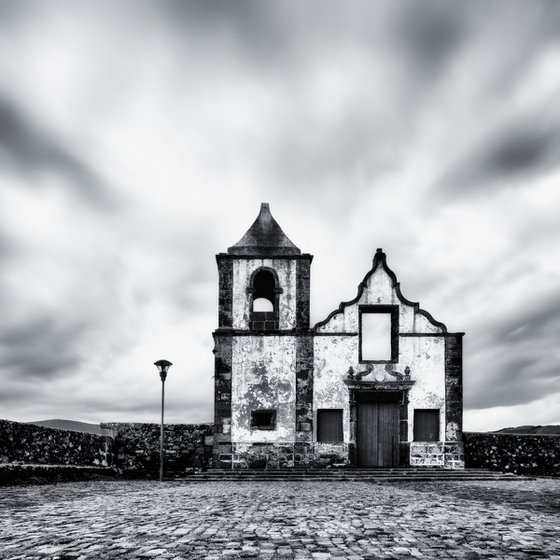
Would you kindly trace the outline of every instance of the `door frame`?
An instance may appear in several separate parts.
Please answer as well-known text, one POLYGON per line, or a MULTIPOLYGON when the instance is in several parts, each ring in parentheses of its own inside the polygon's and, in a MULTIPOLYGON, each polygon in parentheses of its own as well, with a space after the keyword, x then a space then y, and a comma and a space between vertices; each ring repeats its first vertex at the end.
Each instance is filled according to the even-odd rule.
POLYGON ((398 445, 398 467, 410 466, 410 444, 408 440, 408 415, 409 393, 413 381, 405 382, 389 382, 383 383, 359 382, 349 388, 350 433, 349 452, 349 461, 351 465, 358 466, 358 450, 357 405, 361 402, 389 402, 398 403, 399 438, 398 445))
POLYGON ((394 399, 386 399, 383 403, 370 399, 362 399, 356 403, 357 415, 357 447, 356 445, 358 463, 361 468, 374 468, 378 467, 391 468, 398 466, 399 462, 399 401, 394 399))

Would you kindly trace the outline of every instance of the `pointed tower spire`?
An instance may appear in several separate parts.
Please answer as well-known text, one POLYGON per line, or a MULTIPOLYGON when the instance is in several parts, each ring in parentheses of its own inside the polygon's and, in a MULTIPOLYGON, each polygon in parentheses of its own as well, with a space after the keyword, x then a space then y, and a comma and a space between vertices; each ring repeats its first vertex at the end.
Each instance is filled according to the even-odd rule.
POLYGON ((228 248, 227 254, 231 255, 268 257, 277 256, 284 256, 301 255, 301 250, 293 244, 283 231, 272 215, 268 203, 261 203, 260 213, 255 221, 239 242, 228 248))

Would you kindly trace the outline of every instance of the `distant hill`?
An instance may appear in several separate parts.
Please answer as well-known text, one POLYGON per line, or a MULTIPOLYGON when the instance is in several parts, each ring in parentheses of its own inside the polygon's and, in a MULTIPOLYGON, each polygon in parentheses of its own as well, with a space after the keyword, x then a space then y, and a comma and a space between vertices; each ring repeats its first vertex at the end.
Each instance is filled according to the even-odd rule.
POLYGON ((524 434, 545 435, 556 434, 560 434, 560 425, 535 426, 529 425, 524 426, 503 428, 490 433, 524 434))
POLYGON ((27 423, 30 424, 46 427, 62 429, 71 431, 91 433, 100 435, 102 434, 100 426, 97 424, 93 424, 76 421, 59 419, 51 419, 49 420, 45 420, 29 422, 27 423))

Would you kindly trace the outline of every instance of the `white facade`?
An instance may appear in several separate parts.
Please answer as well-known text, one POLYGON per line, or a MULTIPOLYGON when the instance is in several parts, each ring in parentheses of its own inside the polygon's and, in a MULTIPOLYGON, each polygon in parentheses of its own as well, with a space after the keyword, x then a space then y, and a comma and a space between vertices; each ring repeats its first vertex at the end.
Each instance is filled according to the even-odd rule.
POLYGON ((378 248, 372 268, 360 284, 355 299, 345 303, 316 326, 309 328, 309 272, 312 256, 300 252, 287 238, 272 217, 267 205, 263 205, 260 216, 239 243, 217 257, 220 274, 220 325, 214 334, 216 345, 216 431, 214 455, 216 464, 244 467, 324 466, 332 463, 367 466, 436 466, 461 469, 464 465, 462 447, 462 333, 448 333, 445 325, 402 296, 395 274, 388 268, 385 254, 378 248), (270 311, 256 311, 256 299, 265 299, 270 311))

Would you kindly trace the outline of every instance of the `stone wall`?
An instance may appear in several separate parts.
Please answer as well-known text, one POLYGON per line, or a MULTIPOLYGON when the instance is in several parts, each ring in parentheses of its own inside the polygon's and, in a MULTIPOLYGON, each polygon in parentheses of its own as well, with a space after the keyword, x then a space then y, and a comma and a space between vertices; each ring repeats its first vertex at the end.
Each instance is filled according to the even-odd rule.
MULTIPOLYGON (((270 470, 295 467, 294 444, 258 443, 235 443, 231 446, 233 451, 232 456, 231 468, 235 470, 240 469, 272 469, 270 470)), ((219 466, 223 468, 229 468, 228 465, 222 462, 219 466)))
MULTIPOLYGON (((0 420, 0 484, 34 481, 57 481, 90 478, 94 476, 111 476, 118 473, 128 477, 155 477, 159 471, 160 428, 159 424, 131 423, 101 423, 104 435, 99 435, 38 426, 30 424, 0 420)), ((193 468, 206 469, 211 463, 213 424, 188 425, 184 424, 166 424, 164 430, 165 476, 181 476, 193 468)))
POLYGON ((442 467, 445 465, 444 450, 444 443, 439 441, 427 442, 417 442, 415 441, 410 443, 410 465, 413 467, 424 467, 428 466, 433 467, 442 467))
MULTIPOLYGON (((102 423, 101 428, 113 438, 114 464, 128 476, 155 476, 159 471, 160 433, 160 425, 149 423, 102 423)), ((212 453, 213 424, 165 424, 164 430, 165 470, 166 476, 172 475, 178 476, 183 475, 186 471, 194 468, 205 469, 210 466, 212 453)))
POLYGON ((493 434, 489 433, 464 433, 465 467, 470 468, 483 468, 518 474, 524 474, 554 476, 560 476, 560 435, 493 434))
POLYGON ((349 465, 349 443, 338 443, 316 442, 314 445, 314 459, 313 466, 321 468, 324 467, 330 467, 334 465, 349 465))
POLYGON ((28 484, 44 484, 75 481, 94 480, 114 480, 118 478, 118 473, 113 469, 109 467, 86 466, 64 465, 24 464, 0 464, 0 486, 28 484))
POLYGON ((344 443, 337 444, 333 443, 317 443, 313 444, 305 443, 233 443, 232 448, 232 455, 224 460, 215 462, 215 468, 231 468, 235 470, 254 469, 274 470, 279 469, 302 468, 326 468, 335 465, 348 465, 348 444, 344 443))
POLYGON ((0 464, 5 463, 93 466, 107 467, 112 465, 112 441, 110 437, 45 427, 35 425, 4 420, 0 420, 0 464))
POLYGON ((451 442, 410 442, 410 466, 417 467, 440 467, 450 469, 461 469, 465 467, 463 442, 449 441, 451 442))

